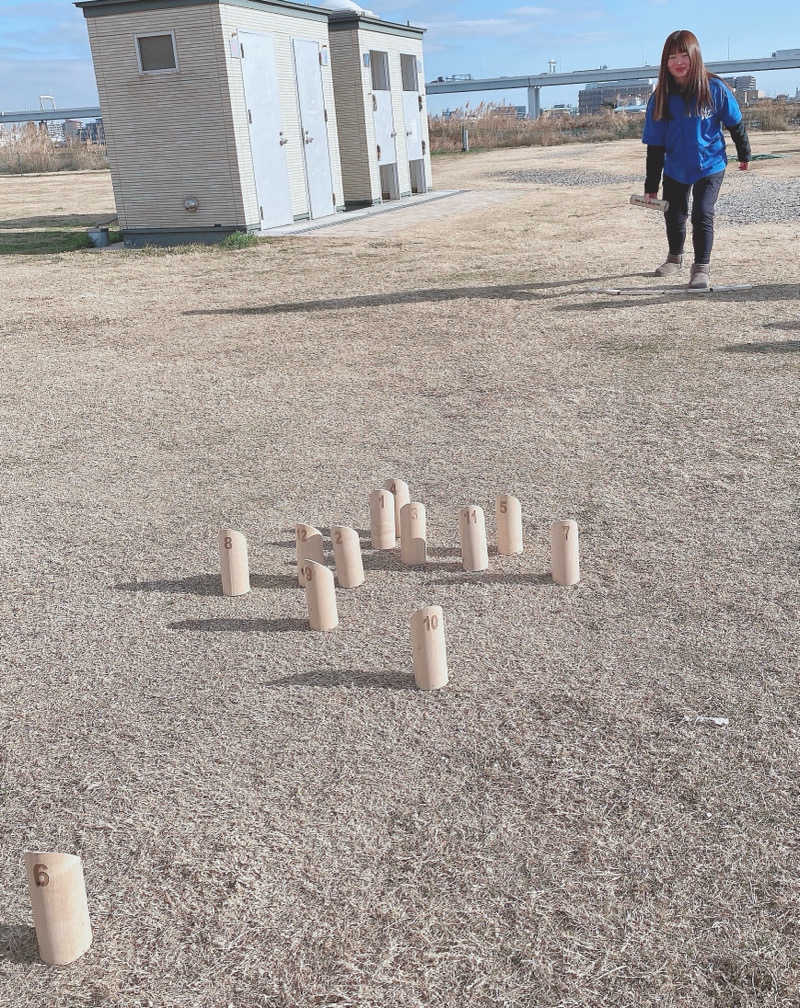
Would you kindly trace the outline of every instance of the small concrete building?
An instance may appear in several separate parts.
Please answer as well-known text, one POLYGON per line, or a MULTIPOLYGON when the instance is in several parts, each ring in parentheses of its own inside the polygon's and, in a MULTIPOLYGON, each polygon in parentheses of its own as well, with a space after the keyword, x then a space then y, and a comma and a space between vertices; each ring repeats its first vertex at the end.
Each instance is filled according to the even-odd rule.
POLYGON ((330 15, 329 32, 345 205, 349 208, 369 205, 429 191, 432 187, 430 148, 423 65, 422 28, 382 21, 369 12, 354 10, 358 5, 347 0, 328 0, 326 6, 333 8, 330 15))
POLYGON ((255 232, 309 218, 324 218, 345 207, 328 34, 328 13, 321 8, 283 0, 79 0, 87 25, 105 131, 113 188, 123 239, 128 246, 217 240, 234 231, 255 232))

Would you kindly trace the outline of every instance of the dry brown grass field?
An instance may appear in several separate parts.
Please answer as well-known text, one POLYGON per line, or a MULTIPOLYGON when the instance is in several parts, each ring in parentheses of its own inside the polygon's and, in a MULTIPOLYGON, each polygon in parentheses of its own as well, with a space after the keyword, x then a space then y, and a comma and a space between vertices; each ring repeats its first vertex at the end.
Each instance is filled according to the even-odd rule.
MULTIPOLYGON (((663 220, 626 202, 642 189, 643 145, 629 139, 601 145, 516 149, 434 159, 435 186, 461 195, 241 250, 56 250, 36 235, 78 231, 115 213, 107 172, 0 179, 3 472, 0 611, 0 1008, 346 1008, 796 1008, 800 1003, 799 825, 800 445, 800 219, 718 223, 712 280, 751 288, 696 296, 651 274, 664 255, 663 220), (39 960, 22 860, 25 850, 62 850, 82 856, 95 940, 72 966, 51 969, 39 960), (310 632, 293 562, 295 522, 359 528, 368 580, 358 590, 337 590, 340 626, 329 634, 310 632), (389 477, 403 477, 428 510, 429 564, 404 569, 397 552, 371 550, 366 496, 389 477), (513 492, 522 499, 526 550, 475 575, 461 571, 455 514, 467 502, 483 506, 494 543, 494 497, 513 492), (408 616, 426 603, 444 607, 450 681, 441 691, 415 689, 408 616), (252 592, 236 599, 221 596, 216 535, 227 524, 248 536, 252 592), (563 588, 550 579, 549 527, 556 518, 575 518, 580 529, 581 583, 563 588), (622 180, 577 187, 514 181, 522 172, 605 172, 622 180)), ((796 183, 800 133, 756 134, 755 152, 794 152, 726 178, 722 194, 745 208, 758 186, 796 183)))

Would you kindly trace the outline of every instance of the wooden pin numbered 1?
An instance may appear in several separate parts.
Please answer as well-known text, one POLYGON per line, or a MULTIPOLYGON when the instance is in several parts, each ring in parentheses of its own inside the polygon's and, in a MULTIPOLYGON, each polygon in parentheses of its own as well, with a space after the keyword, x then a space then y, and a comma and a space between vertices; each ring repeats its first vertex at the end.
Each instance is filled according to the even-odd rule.
POLYGON ((221 529, 218 539, 221 570, 222 590, 224 596, 236 596, 245 594, 250 591, 248 556, 246 538, 241 532, 230 529, 221 529))
POLYGON ((338 620, 333 573, 325 566, 308 559, 305 563, 303 572, 307 605, 310 625, 313 630, 322 631, 328 631, 334 629, 338 624, 338 620))
POLYGON ((465 571, 476 572, 488 569, 488 551, 484 513, 481 507, 470 505, 459 509, 459 532, 462 554, 462 566, 465 571))
POLYGON ((359 536, 354 528, 341 526, 332 526, 331 530, 336 568, 336 577, 341 588, 354 588, 364 583, 365 579, 359 536))
POLYGON ((579 565, 579 540, 577 523, 573 520, 560 520, 551 525, 551 561, 552 575, 554 582, 562 585, 569 586, 576 584, 580 580, 579 565))
POLYGON ((410 493, 408 484, 402 480, 398 479, 389 479, 384 484, 384 488, 392 493, 394 497, 394 508, 395 534, 396 538, 400 538, 401 531, 400 526, 400 512, 403 506, 410 502, 410 493))
POLYGON ((443 688, 448 682, 448 675, 443 610, 438 604, 422 608, 413 613, 410 620, 414 674, 416 684, 420 689, 429 690, 443 688))
POLYGON ((424 504, 417 502, 410 502, 401 508, 401 562, 410 566, 418 566, 426 563, 426 510, 424 504))
POLYGON ((386 488, 371 492, 369 498, 371 533, 371 540, 373 549, 394 549, 396 545, 395 514, 395 501, 394 494, 386 488))
POLYGON ((303 573, 305 561, 309 559, 322 565, 325 563, 322 543, 322 533, 315 527, 299 522, 296 526, 296 555, 298 584, 303 588, 305 584, 303 573))
POLYGON ((496 497, 496 521, 498 554, 508 556, 523 553, 521 503, 517 497, 505 494, 496 497))
POLYGON ((72 963, 87 951, 92 941, 92 935, 81 859, 74 855, 57 852, 31 851, 24 854, 33 918, 41 958, 46 964, 63 966, 72 963))

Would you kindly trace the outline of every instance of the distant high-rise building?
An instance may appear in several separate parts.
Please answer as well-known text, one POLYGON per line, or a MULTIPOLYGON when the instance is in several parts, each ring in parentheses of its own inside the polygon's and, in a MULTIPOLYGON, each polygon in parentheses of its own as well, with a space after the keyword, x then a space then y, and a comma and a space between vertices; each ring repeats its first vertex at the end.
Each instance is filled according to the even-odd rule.
POLYGON ((578 93, 578 108, 579 114, 593 114, 608 108, 646 103, 653 91, 653 85, 649 79, 636 79, 627 81, 609 82, 588 85, 578 93))

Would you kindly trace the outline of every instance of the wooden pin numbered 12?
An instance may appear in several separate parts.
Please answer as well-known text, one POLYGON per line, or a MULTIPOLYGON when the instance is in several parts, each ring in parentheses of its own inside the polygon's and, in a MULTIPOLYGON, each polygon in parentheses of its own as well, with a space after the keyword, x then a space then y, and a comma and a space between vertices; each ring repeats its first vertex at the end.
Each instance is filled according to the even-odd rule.
POLYGON ((462 554, 462 566, 465 571, 476 572, 488 569, 488 549, 484 513, 481 507, 470 505, 459 509, 459 532, 462 554))
POLYGON ((662 199, 656 199, 648 200, 645 196, 636 194, 630 196, 630 204, 651 209, 659 210, 664 213, 668 210, 669 202, 662 199))
POLYGON ((395 500, 394 495, 389 489, 381 489, 370 492, 369 499, 372 549, 394 549, 396 545, 395 514, 395 500))
POLYGON ((579 565, 579 540, 577 523, 573 520, 560 520, 551 525, 551 563, 553 580, 558 584, 569 586, 576 584, 580 580, 579 565))
POLYGON ((422 608, 413 613, 410 620, 414 674, 416 684, 420 689, 429 690, 443 688, 448 682, 448 675, 443 610, 438 604, 422 608))
POLYGON ((333 573, 326 566, 307 559, 303 569, 306 599, 310 625, 313 630, 320 631, 331 631, 338 625, 338 620, 333 573))
POLYGON ((250 591, 248 556, 246 538, 241 532, 230 529, 222 529, 219 533, 218 539, 221 570, 222 590, 224 596, 236 596, 245 594, 250 591))
POLYGON ((389 479, 384 484, 384 488, 392 493, 394 497, 395 538, 400 538, 401 531, 400 526, 400 511, 405 504, 410 502, 410 492, 408 484, 402 480, 398 479, 389 479))
POLYGON ((496 512, 497 546, 499 555, 509 556, 523 553, 523 541, 521 507, 521 503, 517 497, 510 495, 504 494, 496 497, 496 512))
POLYGON ((74 855, 57 852, 30 851, 24 855, 33 919, 41 958, 46 964, 62 966, 72 963, 87 951, 92 941, 92 935, 81 859, 74 855))
POLYGON ((336 570, 336 577, 341 588, 354 588, 364 583, 365 579, 359 536, 354 528, 341 526, 332 526, 331 530, 336 570))
POLYGON ((426 563, 426 510, 424 504, 417 502, 410 502, 401 508, 401 562, 410 566, 418 566, 426 563))
POLYGON ((303 588, 305 584, 304 577, 304 564, 307 559, 324 566, 324 557, 321 532, 316 528, 304 523, 297 523, 296 528, 296 555, 298 584, 303 588))

